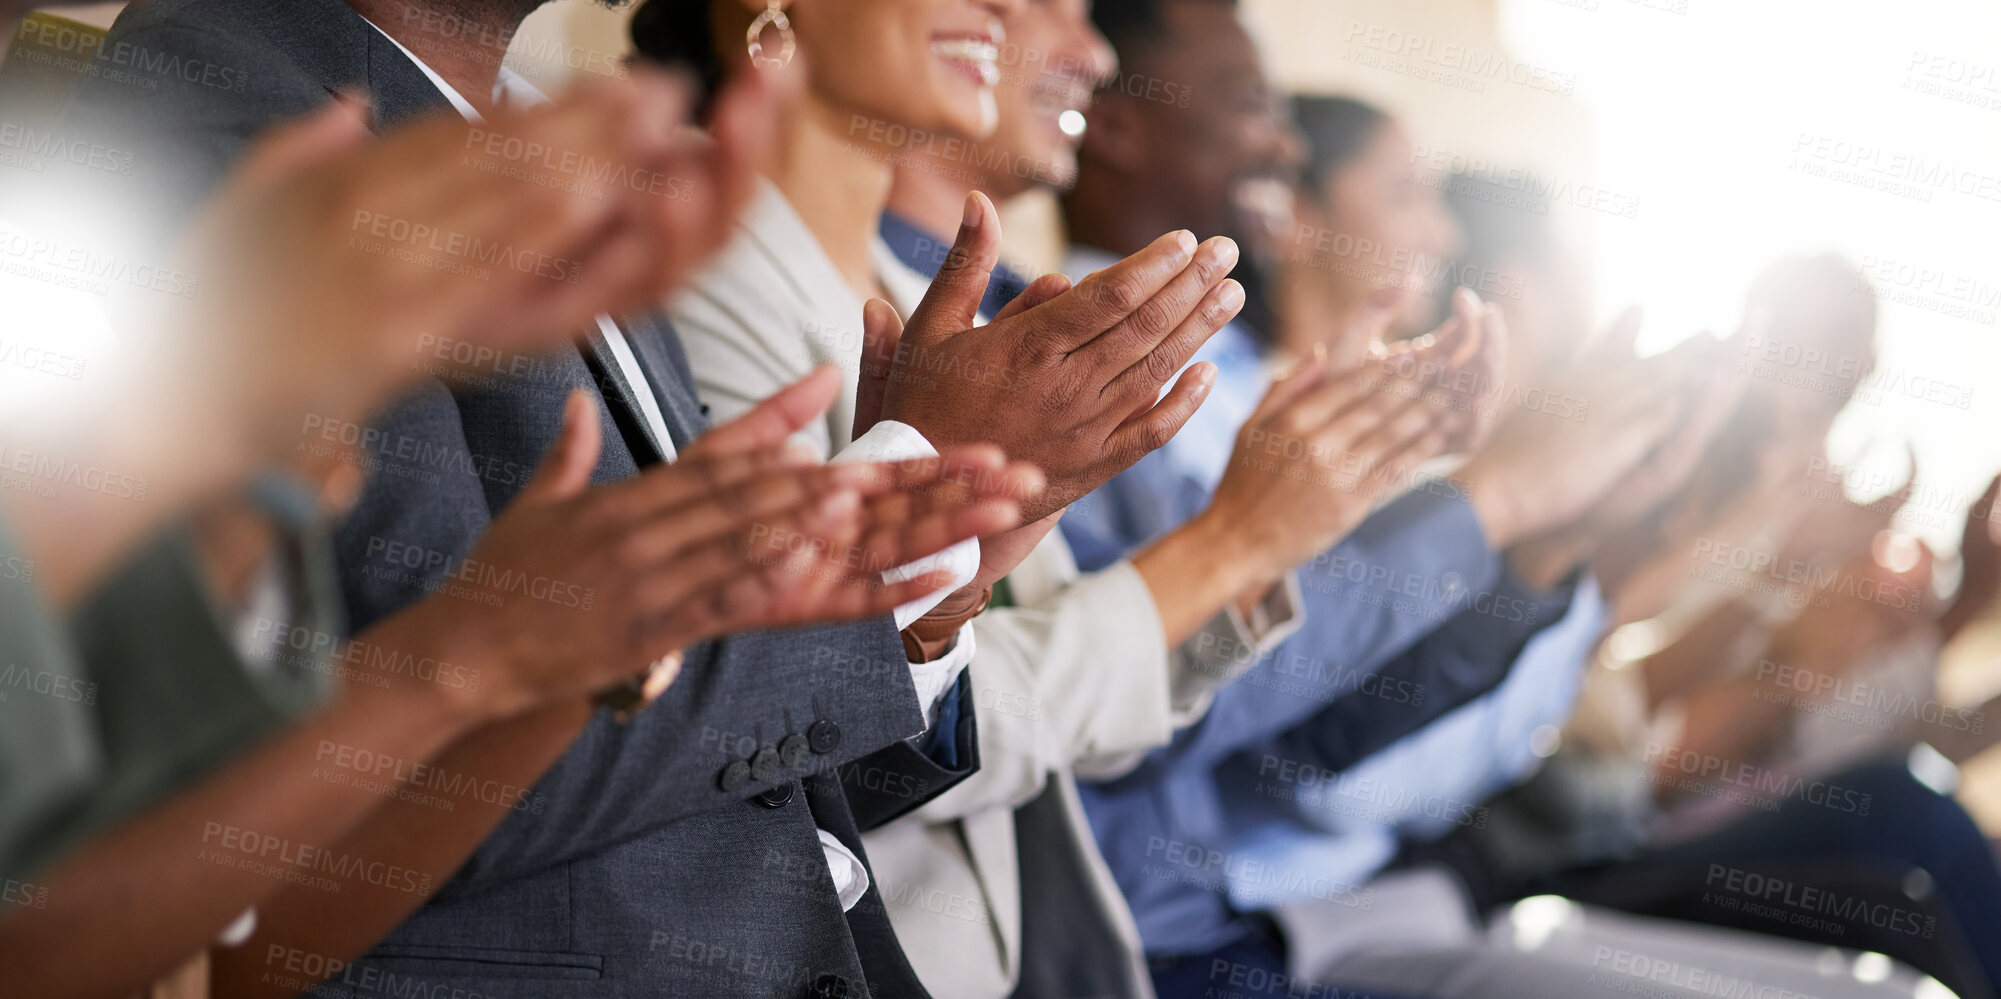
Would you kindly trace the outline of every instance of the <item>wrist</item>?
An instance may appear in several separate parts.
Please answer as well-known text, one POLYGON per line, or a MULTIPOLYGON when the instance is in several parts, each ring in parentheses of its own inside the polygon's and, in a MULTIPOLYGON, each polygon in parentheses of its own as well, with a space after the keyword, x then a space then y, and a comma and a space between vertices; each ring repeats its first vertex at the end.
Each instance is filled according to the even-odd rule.
POLYGON ((358 665, 365 676, 351 686, 364 690, 390 693, 428 715, 432 723, 457 734, 525 709, 527 702, 506 679, 513 671, 496 668, 500 655, 481 635, 483 630, 434 615, 434 597, 388 619, 351 641, 359 647, 358 665), (431 664, 428 670, 413 669, 393 674, 378 664, 400 663, 431 664))
POLYGON ((1586 548, 1580 537, 1568 531, 1531 540, 1510 549, 1507 556, 1510 568, 1521 580, 1537 591, 1550 590, 1567 578, 1584 559, 1586 548))
POLYGON ((956 592, 903 630, 901 635, 910 662, 930 662, 942 657, 952 646, 956 637, 965 625, 990 605, 993 587, 987 586, 974 591, 970 603, 962 597, 971 587, 956 592))
POLYGON ((1263 593, 1284 571, 1284 567, 1274 568, 1243 543, 1239 533, 1205 511, 1132 557, 1132 565, 1146 585, 1162 625, 1167 645, 1174 647, 1191 637, 1208 621, 1248 593, 1263 593))
POLYGON ((1524 533, 1519 499, 1505 468, 1487 462, 1476 456, 1458 475, 1472 512, 1491 548, 1498 551, 1508 549, 1521 540, 1524 533))
POLYGON ((1282 536, 1256 530, 1260 526, 1256 518, 1232 516, 1211 506, 1162 539, 1162 545, 1186 546, 1192 557, 1190 564, 1208 566, 1220 589, 1233 597, 1250 592, 1262 592, 1297 564, 1317 553, 1301 551, 1282 543, 1282 536))
POLYGON ((912 625, 929 620, 938 620, 968 616, 985 601, 990 599, 993 584, 977 578, 966 586, 946 596, 912 625))

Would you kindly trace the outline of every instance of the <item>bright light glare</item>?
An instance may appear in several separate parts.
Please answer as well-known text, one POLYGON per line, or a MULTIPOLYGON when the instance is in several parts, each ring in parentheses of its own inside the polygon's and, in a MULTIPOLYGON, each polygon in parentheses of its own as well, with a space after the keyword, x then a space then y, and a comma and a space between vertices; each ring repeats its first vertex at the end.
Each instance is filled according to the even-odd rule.
MULTIPOLYGON (((1887 6, 1855 0, 1693 0, 1683 5, 1612 3, 1576 6, 1542 0, 1500 0, 1502 38, 1518 57, 1576 73, 1578 98, 1591 108, 1595 183, 1639 199, 1637 218, 1596 215, 1591 223, 1598 309, 1607 316, 1630 300, 1648 307, 1650 348, 1705 329, 1734 330, 1746 284, 1768 261, 1785 252, 1835 250, 1864 266, 1883 297, 1879 325, 1881 390, 1852 408, 1834 435, 1835 459, 1869 463, 1898 460, 1885 447, 1857 457, 1864 442, 1888 438, 1914 441, 1921 484, 1969 504, 2001 462, 2001 437, 1988 430, 2001 421, 2001 319, 2001 56, 1990 42, 2001 35, 2001 5, 1963 0, 1919 0, 1887 6)), ((1940 549, 1954 546, 1957 511, 1929 509, 1901 524, 1940 549)))

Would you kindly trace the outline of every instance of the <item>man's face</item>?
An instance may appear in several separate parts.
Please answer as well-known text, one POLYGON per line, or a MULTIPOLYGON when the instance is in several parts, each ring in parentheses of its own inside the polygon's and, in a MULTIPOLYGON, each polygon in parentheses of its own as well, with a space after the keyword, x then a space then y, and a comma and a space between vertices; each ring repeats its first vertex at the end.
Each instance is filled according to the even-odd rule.
POLYGON ((1155 197, 1165 198, 1198 236, 1225 234, 1242 241, 1262 238, 1271 222, 1269 202, 1275 193, 1286 191, 1304 158, 1303 145, 1278 94, 1271 88, 1259 49, 1232 4, 1194 0, 1176 0, 1165 8, 1166 32, 1137 48, 1139 57, 1121 71, 1119 99, 1138 105, 1155 197), (1173 86, 1148 86, 1149 75, 1173 86))
POLYGON ((988 146, 1007 160, 987 187, 989 194, 1004 198, 1037 185, 1065 187, 1074 182, 1077 168, 1076 149, 1082 134, 1083 116, 1097 84, 1111 74, 1115 64, 1112 49, 1089 20, 1088 0, 1029 0, 1003 20, 1008 40, 1002 51, 1000 85, 996 95, 999 108, 999 127, 988 146))

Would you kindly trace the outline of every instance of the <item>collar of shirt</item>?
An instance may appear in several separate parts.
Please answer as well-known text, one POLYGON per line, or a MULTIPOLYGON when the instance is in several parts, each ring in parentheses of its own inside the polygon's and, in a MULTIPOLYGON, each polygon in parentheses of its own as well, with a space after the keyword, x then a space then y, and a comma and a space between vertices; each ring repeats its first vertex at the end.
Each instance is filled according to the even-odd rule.
MULTIPOLYGON (((599 330, 638 402, 644 419, 665 461, 672 462, 678 456, 661 409, 651 390, 650 383, 623 332, 609 315, 600 314, 596 319, 599 330)), ((369 21, 370 25, 387 39, 413 63, 467 121, 482 125, 485 119, 462 94, 419 57, 386 31, 369 21)), ((547 95, 504 65, 495 81, 492 100, 501 106, 534 107, 549 103, 547 95)))

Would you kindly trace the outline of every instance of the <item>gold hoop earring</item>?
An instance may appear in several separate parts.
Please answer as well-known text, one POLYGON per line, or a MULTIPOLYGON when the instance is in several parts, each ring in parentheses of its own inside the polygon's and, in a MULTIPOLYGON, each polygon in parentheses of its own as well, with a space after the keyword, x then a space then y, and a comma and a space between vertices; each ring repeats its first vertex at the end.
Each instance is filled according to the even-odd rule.
POLYGON ((780 0, 769 0, 769 6, 749 26, 746 33, 747 50, 753 66, 779 68, 789 65, 796 51, 796 39, 780 0), (768 57, 763 54, 762 36, 767 27, 776 28, 780 36, 779 54, 775 57, 768 57))

